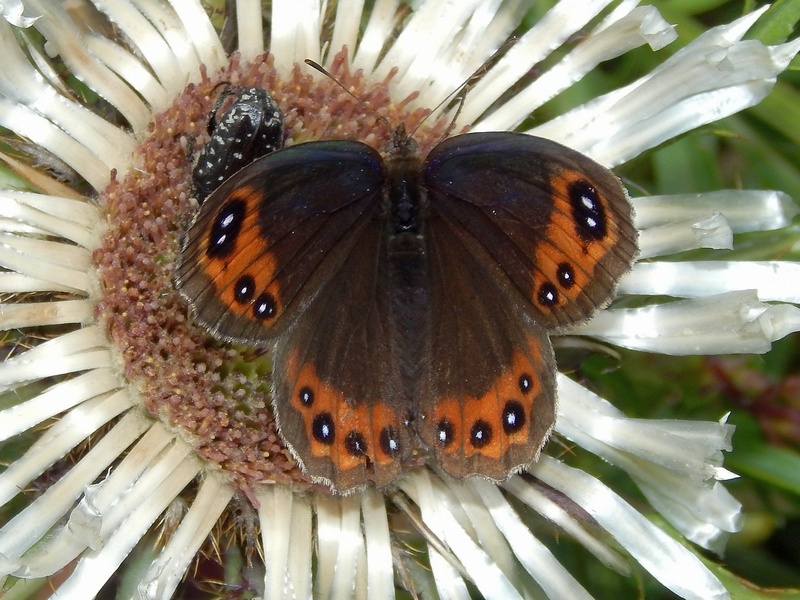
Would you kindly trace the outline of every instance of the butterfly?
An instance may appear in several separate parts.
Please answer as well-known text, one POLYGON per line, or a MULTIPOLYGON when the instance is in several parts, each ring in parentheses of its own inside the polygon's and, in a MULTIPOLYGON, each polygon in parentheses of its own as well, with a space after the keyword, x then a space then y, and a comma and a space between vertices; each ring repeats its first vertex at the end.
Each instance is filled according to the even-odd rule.
POLYGON ((629 270, 637 251, 637 235, 627 194, 615 175, 586 156, 550 140, 512 132, 465 133, 443 140, 422 158, 413 139, 400 126, 384 155, 359 141, 314 141, 280 149, 254 160, 238 157, 233 174, 209 194, 185 235, 174 280, 198 323, 219 340, 273 348, 273 408, 281 437, 308 477, 343 493, 370 484, 384 487, 397 479, 411 463, 427 460, 452 477, 482 476, 499 482, 535 461, 553 429, 556 411, 556 365, 549 335, 567 330, 611 301, 618 279, 629 270))

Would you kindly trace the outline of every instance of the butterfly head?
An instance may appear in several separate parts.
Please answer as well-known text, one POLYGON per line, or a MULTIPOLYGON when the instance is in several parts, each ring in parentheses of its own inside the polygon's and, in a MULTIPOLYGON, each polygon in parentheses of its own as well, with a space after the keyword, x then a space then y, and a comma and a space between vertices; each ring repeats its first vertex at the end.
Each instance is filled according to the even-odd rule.
POLYGON ((389 157, 403 157, 416 155, 418 151, 418 146, 417 142, 407 131, 403 122, 394 129, 391 137, 385 148, 385 154, 389 157))

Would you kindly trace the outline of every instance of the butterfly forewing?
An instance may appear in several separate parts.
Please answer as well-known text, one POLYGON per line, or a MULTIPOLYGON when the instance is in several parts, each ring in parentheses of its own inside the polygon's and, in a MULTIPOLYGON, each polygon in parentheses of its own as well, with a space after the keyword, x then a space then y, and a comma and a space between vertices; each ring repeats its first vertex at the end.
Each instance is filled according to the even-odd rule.
POLYGON ((637 249, 630 205, 623 187, 611 172, 584 156, 555 142, 519 133, 496 132, 468 134, 450 138, 433 149, 426 162, 424 181, 429 193, 432 212, 449 221, 465 245, 482 263, 492 267, 502 285, 523 295, 519 300, 540 325, 549 330, 559 330, 587 319, 597 309, 610 301, 619 278, 629 270, 637 249))
POLYGON ((382 180, 382 164, 378 154, 365 145, 351 142, 301 144, 263 157, 240 171, 212 194, 187 232, 176 275, 177 287, 193 308, 196 320, 222 339, 259 344, 283 331, 310 300, 338 270, 359 230, 373 219, 382 180))

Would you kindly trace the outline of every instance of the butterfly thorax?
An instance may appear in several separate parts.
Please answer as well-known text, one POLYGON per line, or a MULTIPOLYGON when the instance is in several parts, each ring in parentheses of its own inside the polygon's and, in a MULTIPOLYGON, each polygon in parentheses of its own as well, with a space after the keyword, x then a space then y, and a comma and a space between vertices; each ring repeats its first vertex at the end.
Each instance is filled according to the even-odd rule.
POLYGON ((428 210, 428 199, 422 179, 422 163, 416 152, 416 143, 400 128, 396 134, 389 155, 385 160, 385 180, 383 192, 381 212, 385 221, 385 236, 388 261, 397 270, 403 273, 402 280, 396 282, 400 288, 424 288, 426 284, 425 227, 428 210))
POLYGON ((416 234, 422 234, 423 219, 427 211, 426 200, 421 184, 421 164, 419 158, 414 155, 391 156, 386 162, 386 179, 384 201, 384 212, 389 218, 391 234, 395 235, 403 233, 416 234))

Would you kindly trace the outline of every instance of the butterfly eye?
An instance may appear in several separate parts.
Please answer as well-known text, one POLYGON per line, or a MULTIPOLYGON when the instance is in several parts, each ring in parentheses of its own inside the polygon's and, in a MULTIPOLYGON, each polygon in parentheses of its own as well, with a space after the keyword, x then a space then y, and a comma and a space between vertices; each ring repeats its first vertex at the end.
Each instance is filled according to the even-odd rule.
POLYGON ((274 317, 277 312, 277 304, 274 297, 270 294, 265 292, 259 295, 254 304, 253 309, 253 315, 258 320, 265 320, 274 317))
POLYGON ((234 293, 234 297, 237 303, 242 304, 248 303, 254 297, 255 281, 253 277, 249 275, 242 275, 236 283, 234 293))
POLYGON ((309 407, 313 405, 314 399, 314 394, 312 389, 308 387, 302 387, 298 395, 299 400, 304 406, 309 407))
POLYGON ((556 272, 558 281, 562 288, 569 289, 575 286, 574 271, 571 265, 565 262, 559 264, 556 272))
POLYGON ((546 307, 557 305, 560 297, 555 286, 548 281, 546 281, 540 285, 537 297, 539 304, 546 307))

